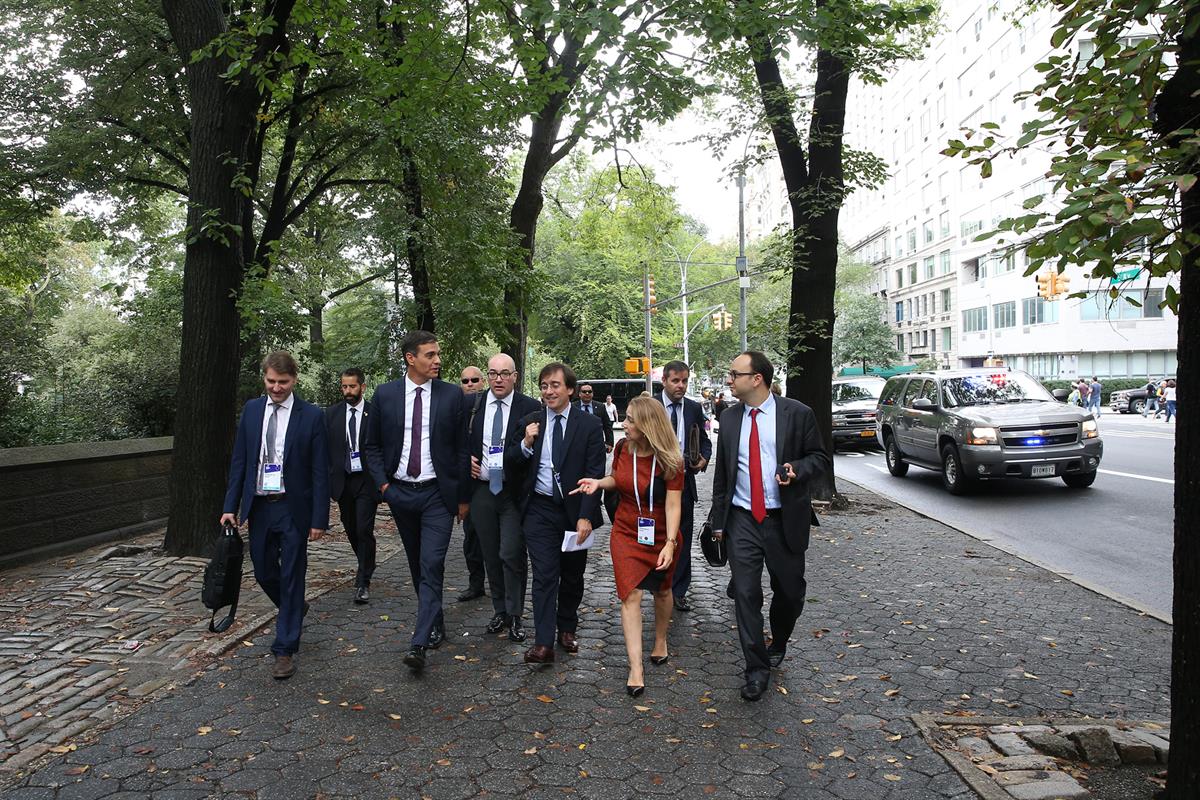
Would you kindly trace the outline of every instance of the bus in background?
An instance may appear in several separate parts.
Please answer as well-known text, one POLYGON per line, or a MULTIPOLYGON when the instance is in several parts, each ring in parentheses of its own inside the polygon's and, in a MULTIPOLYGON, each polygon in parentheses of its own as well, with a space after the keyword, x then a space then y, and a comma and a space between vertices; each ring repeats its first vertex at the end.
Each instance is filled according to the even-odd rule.
MULTIPOLYGON (((625 378, 621 379, 578 379, 577 387, 587 383, 593 387, 593 395, 595 402, 605 404, 610 395, 617 408, 620 420, 624 419, 627 405, 631 399, 639 395, 646 390, 646 382, 644 378, 625 378)), ((662 381, 655 379, 653 383, 653 394, 658 395, 662 390, 662 381)))

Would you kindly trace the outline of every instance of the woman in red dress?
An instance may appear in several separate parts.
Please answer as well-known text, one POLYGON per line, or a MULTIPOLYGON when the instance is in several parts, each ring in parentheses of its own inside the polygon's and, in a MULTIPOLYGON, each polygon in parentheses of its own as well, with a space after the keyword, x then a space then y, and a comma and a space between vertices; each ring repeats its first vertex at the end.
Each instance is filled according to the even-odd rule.
POLYGON ((617 444, 610 474, 602 479, 581 479, 573 493, 591 494, 599 490, 616 490, 621 498, 610 534, 610 548, 629 663, 627 693, 636 698, 644 692, 642 653, 643 621, 641 607, 643 590, 654 595, 655 621, 655 641, 650 658, 655 665, 666 664, 669 658, 666 637, 673 606, 672 581, 678 547, 684 474, 680 448, 662 403, 645 394, 632 399, 627 409, 624 430, 625 438, 617 444))

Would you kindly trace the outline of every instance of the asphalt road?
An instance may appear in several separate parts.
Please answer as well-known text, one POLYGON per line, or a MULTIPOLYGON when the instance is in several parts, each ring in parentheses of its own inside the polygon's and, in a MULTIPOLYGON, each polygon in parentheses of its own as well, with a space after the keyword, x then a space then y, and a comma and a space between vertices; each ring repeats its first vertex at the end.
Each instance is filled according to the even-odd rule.
POLYGON ((905 478, 895 478, 888 474, 882 454, 875 450, 839 451, 834 463, 837 476, 881 494, 977 538, 1046 567, 1063 576, 1161 618, 1170 620, 1172 591, 1173 482, 1174 424, 1144 420, 1140 416, 1105 413, 1100 420, 1105 447, 1099 478, 1088 490, 1071 490, 1058 479, 986 482, 966 497, 953 497, 942 488, 940 474, 913 466, 905 478))

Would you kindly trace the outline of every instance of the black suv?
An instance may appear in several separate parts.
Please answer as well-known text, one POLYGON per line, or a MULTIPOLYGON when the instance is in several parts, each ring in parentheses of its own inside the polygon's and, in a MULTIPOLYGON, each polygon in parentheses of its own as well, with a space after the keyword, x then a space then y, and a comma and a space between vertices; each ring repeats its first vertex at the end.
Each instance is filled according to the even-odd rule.
POLYGON ((1071 488, 1086 488, 1094 482, 1103 450, 1096 420, 1085 409, 1057 402, 1037 380, 1021 371, 999 367, 912 374, 891 378, 883 389, 877 415, 877 430, 890 474, 902 478, 912 464, 941 472, 945 488, 956 495, 967 491, 977 479, 1060 477, 1071 488))

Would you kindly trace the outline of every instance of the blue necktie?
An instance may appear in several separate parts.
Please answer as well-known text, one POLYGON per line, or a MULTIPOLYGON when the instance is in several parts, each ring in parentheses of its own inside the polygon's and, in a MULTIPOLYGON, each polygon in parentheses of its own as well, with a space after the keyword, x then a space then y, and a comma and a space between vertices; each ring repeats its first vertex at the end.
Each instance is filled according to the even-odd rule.
MULTIPOLYGON (((491 437, 492 446, 502 445, 503 441, 503 402, 497 399, 494 404, 496 406, 493 419, 491 437)), ((503 487, 503 475, 502 468, 489 468, 489 487, 492 494, 497 496, 503 487)))

